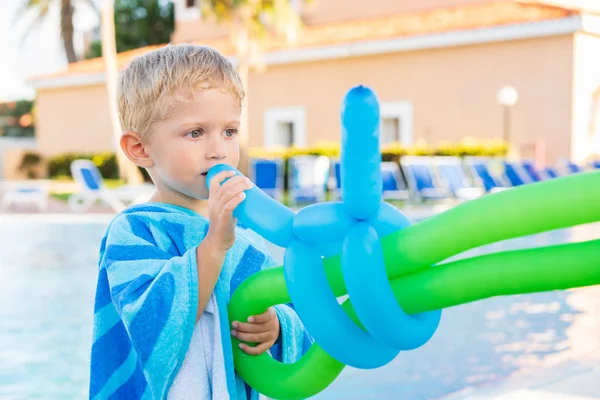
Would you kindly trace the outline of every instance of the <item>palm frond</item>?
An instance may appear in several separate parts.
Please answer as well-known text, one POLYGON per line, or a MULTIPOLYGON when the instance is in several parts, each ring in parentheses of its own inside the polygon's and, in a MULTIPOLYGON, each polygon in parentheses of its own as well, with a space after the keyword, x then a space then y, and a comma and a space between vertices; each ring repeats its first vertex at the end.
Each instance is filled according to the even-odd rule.
POLYGON ((24 44, 25 40, 28 38, 30 33, 44 20, 48 13, 53 0, 25 0, 22 4, 16 11, 13 18, 13 21, 18 21, 24 18, 29 13, 33 12, 33 18, 25 30, 21 38, 21 44, 24 44))
POLYGON ((39 10, 39 14, 43 13, 42 17, 46 16, 49 10, 50 5, 55 0, 25 0, 21 2, 21 4, 16 10, 14 16, 14 20, 21 18, 23 18, 26 14, 32 10, 39 10))

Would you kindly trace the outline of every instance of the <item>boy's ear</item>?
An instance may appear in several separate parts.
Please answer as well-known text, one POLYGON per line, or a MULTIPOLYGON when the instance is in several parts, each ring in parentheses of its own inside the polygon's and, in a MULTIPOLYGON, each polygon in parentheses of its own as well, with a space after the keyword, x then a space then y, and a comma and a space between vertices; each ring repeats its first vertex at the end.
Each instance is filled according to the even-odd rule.
POLYGON ((123 133, 120 140, 120 147, 127 157, 135 164, 144 168, 149 168, 153 166, 153 161, 148 153, 142 140, 141 135, 136 132, 130 130, 123 133))

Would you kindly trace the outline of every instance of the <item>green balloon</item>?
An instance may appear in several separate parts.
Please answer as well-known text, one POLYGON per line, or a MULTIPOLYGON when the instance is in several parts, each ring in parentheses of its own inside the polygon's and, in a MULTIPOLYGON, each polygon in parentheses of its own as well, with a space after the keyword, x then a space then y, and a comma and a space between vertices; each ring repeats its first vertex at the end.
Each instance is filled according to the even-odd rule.
MULTIPOLYGON (((494 253, 440 264, 444 260, 470 249, 499 241, 592 222, 600 221, 600 172, 589 172, 518 187, 472 200, 380 239, 384 255, 386 270, 397 301, 405 312, 412 314, 445 308, 495 296, 557 290, 600 284, 600 240, 494 253)), ((344 365, 330 356, 316 342, 298 362, 291 364, 280 363, 266 353, 258 356, 247 355, 238 348, 239 340, 232 338, 235 368, 243 379, 260 393, 275 399, 304 399, 320 392, 330 385, 343 370, 344 365)), ((284 278, 283 267, 276 267, 256 274, 242 283, 232 297, 229 307, 230 320, 246 320, 248 316, 263 312, 271 306, 290 302, 284 278)), ((337 297, 346 294, 339 255, 323 259, 325 271, 332 291, 337 297)), ((349 299, 341 305, 351 318, 362 328, 349 299)))

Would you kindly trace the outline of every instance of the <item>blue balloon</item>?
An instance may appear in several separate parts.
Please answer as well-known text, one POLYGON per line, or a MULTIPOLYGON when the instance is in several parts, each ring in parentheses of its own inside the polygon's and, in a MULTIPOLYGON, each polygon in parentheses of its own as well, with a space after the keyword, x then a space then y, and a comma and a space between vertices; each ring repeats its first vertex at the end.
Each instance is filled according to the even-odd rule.
MULTIPOLYGON (((269 196, 257 187, 255 186, 245 192, 246 197, 234 211, 234 216, 245 226, 253 230, 269 241, 281 247, 286 247, 291 241, 293 237, 293 228, 294 212, 269 196)), ((206 180, 208 189, 210 189, 210 182, 215 175, 226 170, 234 170, 238 176, 242 174, 233 167, 225 164, 221 164, 211 168, 208 172, 206 180)))
POLYGON ((346 233, 355 221, 347 215, 341 202, 329 202, 331 203, 316 204, 308 206, 298 212, 293 222, 294 232, 297 237, 305 242, 317 245, 324 243, 343 241, 346 233), (319 226, 318 230, 313 229, 315 226, 319 226))
MULTIPOLYGON (((359 86, 347 92, 341 113, 342 123, 342 151, 341 158, 342 202, 315 204, 304 208, 296 214, 255 187, 246 192, 246 197, 233 213, 240 222, 275 244, 287 248, 284 257, 284 275, 289 294, 296 311, 308 331, 324 350, 340 362, 358 368, 375 368, 390 362, 400 351, 413 349, 426 343, 436 331, 441 317, 441 310, 408 316, 397 302, 388 281, 379 239, 411 224, 407 217, 397 209, 382 201, 381 160, 379 145, 380 106, 375 93, 369 88, 359 86), (341 253, 342 272, 348 293, 363 329, 353 322, 339 304, 328 283, 323 266, 322 257, 341 253)), ((212 167, 207 176, 207 185, 214 175, 224 170, 238 170, 226 165, 212 167)))
POLYGON ((441 315, 441 310, 412 316, 407 315, 401 308, 396 299, 389 283, 384 264, 383 254, 375 229, 367 223, 362 222, 352 227, 346 238, 342 255, 342 263, 344 280, 354 308, 360 320, 371 336, 379 342, 400 350, 411 350, 421 346, 431 338, 437 329, 441 315), (367 264, 371 268, 364 268, 367 264))
POLYGON ((376 216, 370 220, 370 224, 374 227, 379 237, 383 237, 397 231, 410 225, 410 220, 401 212, 390 204, 383 202, 380 207, 376 216))
POLYGON ((380 112, 377 97, 373 91, 363 86, 359 86, 349 91, 344 100, 341 114, 342 122, 342 149, 340 170, 342 198, 348 215, 356 219, 365 220, 373 216, 377 211, 380 205, 382 197, 381 157, 379 143, 380 112))
POLYGON ((287 249, 284 258, 284 268, 287 287, 295 309, 307 330, 314 339, 331 356, 343 363, 357 368, 370 369, 383 366, 396 357, 399 350, 378 342, 367 332, 354 323, 341 307, 329 286, 323 267, 320 255, 310 246, 298 241, 293 241, 287 249))

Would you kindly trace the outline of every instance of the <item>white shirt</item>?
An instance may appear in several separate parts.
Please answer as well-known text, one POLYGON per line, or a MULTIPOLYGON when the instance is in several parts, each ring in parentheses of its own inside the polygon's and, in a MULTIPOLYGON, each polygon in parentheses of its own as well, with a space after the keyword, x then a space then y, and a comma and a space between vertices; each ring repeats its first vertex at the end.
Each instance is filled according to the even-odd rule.
POLYGON ((169 392, 167 398, 169 400, 188 400, 229 399, 226 380, 223 352, 220 330, 218 309, 214 295, 212 294, 202 315, 195 327, 186 356, 169 392))

